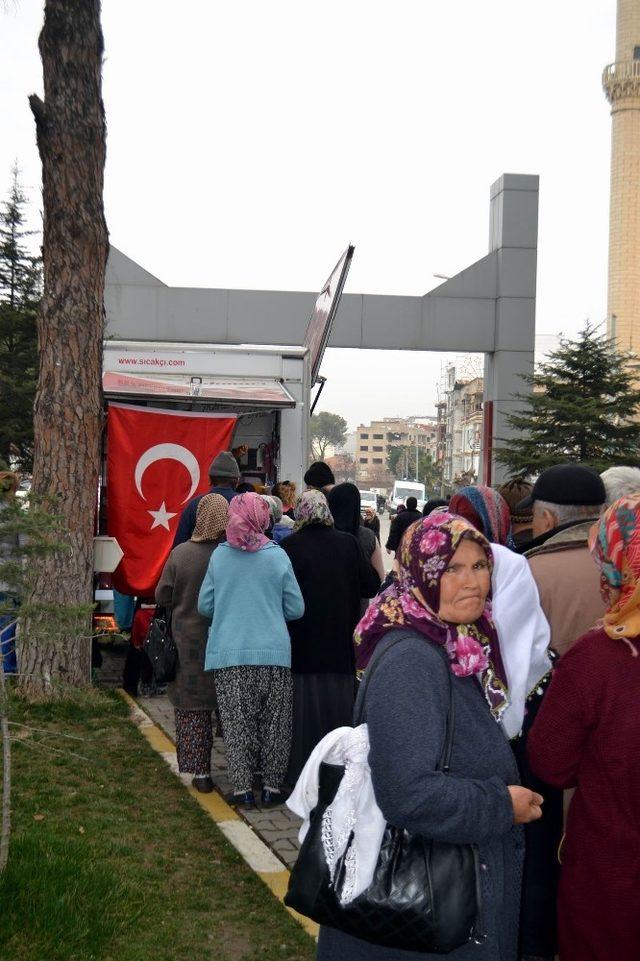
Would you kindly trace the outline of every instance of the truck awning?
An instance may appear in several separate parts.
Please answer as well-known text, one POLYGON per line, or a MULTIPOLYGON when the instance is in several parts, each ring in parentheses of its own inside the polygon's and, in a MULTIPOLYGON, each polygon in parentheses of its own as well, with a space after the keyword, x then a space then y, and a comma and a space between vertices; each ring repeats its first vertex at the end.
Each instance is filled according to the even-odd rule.
POLYGON ((232 377, 214 376, 168 375, 161 378, 156 375, 136 374, 106 371, 103 375, 103 389, 106 396, 111 399, 139 398, 143 397, 179 401, 209 401, 216 404, 228 404, 237 407, 256 407, 270 410, 296 407, 296 402, 282 382, 275 378, 232 377))

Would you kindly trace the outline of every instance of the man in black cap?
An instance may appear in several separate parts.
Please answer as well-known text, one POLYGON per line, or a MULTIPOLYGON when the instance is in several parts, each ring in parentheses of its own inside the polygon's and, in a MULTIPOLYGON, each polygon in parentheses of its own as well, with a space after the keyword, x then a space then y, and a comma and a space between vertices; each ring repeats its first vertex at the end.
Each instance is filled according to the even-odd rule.
MULTIPOLYGON (((211 486, 209 493, 217 493, 225 497, 229 503, 235 495, 240 476, 240 471, 236 457, 232 451, 222 451, 213 460, 209 469, 209 475, 211 486)), ((173 544, 173 548, 189 540, 195 528, 197 507, 204 494, 200 494, 192 498, 184 508, 180 517, 173 544)))
POLYGON ((311 464, 304 476, 304 482, 307 486, 307 489, 316 489, 326 494, 335 484, 335 478, 331 468, 324 462, 318 461, 311 464))
POLYGON ((599 573, 588 549, 588 534, 599 515, 606 498, 604 483, 596 471, 578 464, 563 464, 547 469, 539 476, 530 494, 516 505, 517 514, 533 508, 533 538, 525 553, 538 587, 541 604, 551 628, 551 646, 560 656, 602 617, 604 609, 599 587, 599 573))

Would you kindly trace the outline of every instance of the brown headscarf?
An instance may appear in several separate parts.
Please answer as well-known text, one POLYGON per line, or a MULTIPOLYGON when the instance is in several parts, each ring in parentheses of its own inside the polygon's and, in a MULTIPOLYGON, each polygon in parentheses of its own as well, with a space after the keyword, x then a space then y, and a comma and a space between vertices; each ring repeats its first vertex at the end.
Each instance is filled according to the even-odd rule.
POLYGON ((196 523, 191 539, 195 542, 214 542, 219 540, 225 531, 228 520, 229 506, 227 500, 220 494, 207 494, 201 498, 197 506, 196 523))

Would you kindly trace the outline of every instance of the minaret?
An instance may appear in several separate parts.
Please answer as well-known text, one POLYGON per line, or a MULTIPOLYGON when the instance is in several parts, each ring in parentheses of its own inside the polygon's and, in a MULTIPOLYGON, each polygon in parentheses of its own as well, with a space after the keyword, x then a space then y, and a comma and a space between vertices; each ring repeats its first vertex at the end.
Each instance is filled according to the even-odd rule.
POLYGON ((616 61, 605 68, 603 79, 605 93, 612 106, 612 138, 610 204, 609 260, 607 327, 609 334, 617 339, 620 348, 640 353, 640 0, 617 0, 617 16, 616 61))

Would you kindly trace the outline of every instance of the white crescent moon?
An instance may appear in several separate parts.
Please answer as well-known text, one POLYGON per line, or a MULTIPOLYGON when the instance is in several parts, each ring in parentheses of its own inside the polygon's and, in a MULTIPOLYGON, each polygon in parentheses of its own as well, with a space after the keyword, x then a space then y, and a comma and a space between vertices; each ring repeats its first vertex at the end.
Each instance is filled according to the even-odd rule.
POLYGON ((136 465, 134 477, 137 490, 141 497, 146 500, 141 486, 144 473, 151 464, 164 459, 176 460, 184 465, 189 472, 191 479, 191 488, 187 496, 182 503, 186 503, 193 495, 198 486, 200 478, 200 468, 197 460, 191 451, 180 445, 169 443, 154 445, 142 454, 136 465))

